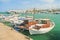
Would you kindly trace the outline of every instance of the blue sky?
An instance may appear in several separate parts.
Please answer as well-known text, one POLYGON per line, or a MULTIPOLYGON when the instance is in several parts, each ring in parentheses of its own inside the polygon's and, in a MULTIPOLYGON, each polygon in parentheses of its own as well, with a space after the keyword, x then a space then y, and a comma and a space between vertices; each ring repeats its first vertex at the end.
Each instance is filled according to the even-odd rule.
POLYGON ((0 0, 0 11, 1 11, 14 10, 24 9, 33 8, 40 8, 44 9, 49 8, 60 8, 60 0, 0 0))

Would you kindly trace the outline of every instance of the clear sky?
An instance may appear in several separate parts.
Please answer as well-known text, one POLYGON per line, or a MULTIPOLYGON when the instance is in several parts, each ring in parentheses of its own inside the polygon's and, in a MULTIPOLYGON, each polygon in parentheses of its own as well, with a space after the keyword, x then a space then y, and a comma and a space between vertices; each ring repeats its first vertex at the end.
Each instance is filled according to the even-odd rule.
POLYGON ((35 8, 44 8, 42 9, 49 8, 60 8, 60 0, 0 0, 0 11, 5 11, 15 9, 13 10, 22 9, 35 8))

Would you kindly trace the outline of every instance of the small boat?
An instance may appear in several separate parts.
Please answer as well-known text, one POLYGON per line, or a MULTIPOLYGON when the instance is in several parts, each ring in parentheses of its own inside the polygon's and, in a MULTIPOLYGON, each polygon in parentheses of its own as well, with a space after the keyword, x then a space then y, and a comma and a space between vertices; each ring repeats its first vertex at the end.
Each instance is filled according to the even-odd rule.
POLYGON ((29 31, 31 35, 34 34, 42 34, 46 33, 50 31, 54 28, 55 25, 56 24, 48 19, 40 19, 40 23, 38 24, 32 25, 29 27, 29 31))
POLYGON ((54 22, 50 21, 50 19, 43 19, 37 20, 33 20, 33 18, 28 17, 27 19, 23 20, 19 19, 21 20, 20 23, 17 19, 18 22, 15 22, 14 20, 14 25, 15 23, 19 24, 18 28, 23 29, 24 29, 28 30, 31 35, 34 34, 42 34, 46 33, 50 31, 54 28, 55 24, 54 22), (21 21, 22 21, 22 22, 21 23, 21 21), (26 26, 26 24, 27 24, 27 25, 26 26))

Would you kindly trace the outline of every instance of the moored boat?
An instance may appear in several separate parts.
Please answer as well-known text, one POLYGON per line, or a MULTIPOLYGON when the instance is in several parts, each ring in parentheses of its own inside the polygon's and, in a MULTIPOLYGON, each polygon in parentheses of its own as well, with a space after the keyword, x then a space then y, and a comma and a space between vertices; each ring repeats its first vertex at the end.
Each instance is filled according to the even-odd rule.
POLYGON ((31 25, 31 27, 29 27, 29 31, 31 35, 34 34, 42 34, 46 33, 50 31, 54 28, 55 25, 56 24, 48 19, 41 19, 41 21, 42 23, 34 25, 31 25))
POLYGON ((18 26, 17 27, 21 29, 25 29, 29 31, 30 34, 32 35, 32 34, 43 34, 48 32, 54 28, 55 25, 55 23, 51 21, 50 21, 50 19, 40 19, 40 20, 33 20, 33 17, 27 17, 27 18, 18 18, 18 17, 14 17, 14 19, 13 18, 10 20, 11 22, 13 21, 14 25, 18 24, 18 26), (13 20, 11 21, 11 20, 13 20))

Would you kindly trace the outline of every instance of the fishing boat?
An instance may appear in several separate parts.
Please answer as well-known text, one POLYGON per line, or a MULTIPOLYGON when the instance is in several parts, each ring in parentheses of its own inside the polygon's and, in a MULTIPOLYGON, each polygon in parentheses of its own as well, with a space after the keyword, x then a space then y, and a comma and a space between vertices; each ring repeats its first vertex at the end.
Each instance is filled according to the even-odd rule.
POLYGON ((32 24, 29 28, 29 31, 31 35, 34 34, 42 34, 46 33, 50 31, 54 28, 55 24, 54 22, 50 21, 50 19, 40 19, 40 23, 33 25, 32 24))
MULTIPOLYGON (((21 29, 25 29, 28 30, 29 32, 32 35, 32 34, 43 34, 46 33, 50 31, 54 28, 55 25, 55 23, 50 20, 50 19, 38 19, 38 20, 33 20, 33 17, 27 17, 27 18, 25 18, 22 20, 21 18, 19 20, 13 21, 15 25, 18 24, 18 26, 17 27, 21 29), (22 22, 21 22, 22 21, 22 22)), ((14 20, 16 19, 16 18, 14 20)), ((18 19, 18 18, 17 18, 18 19)))

